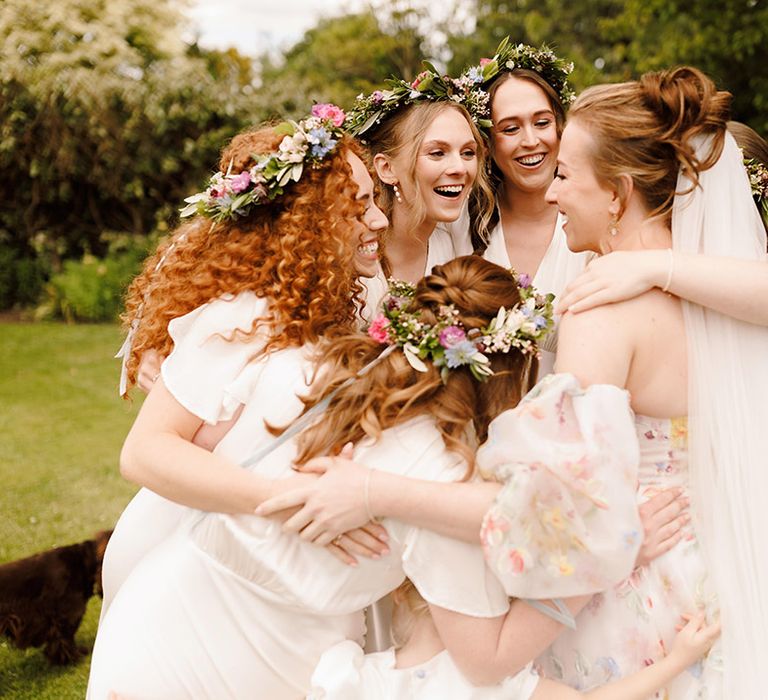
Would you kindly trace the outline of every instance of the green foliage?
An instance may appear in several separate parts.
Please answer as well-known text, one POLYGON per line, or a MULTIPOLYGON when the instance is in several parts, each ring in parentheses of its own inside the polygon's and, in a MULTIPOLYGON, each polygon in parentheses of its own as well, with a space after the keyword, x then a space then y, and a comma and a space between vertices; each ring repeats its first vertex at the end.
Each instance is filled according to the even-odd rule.
POLYGON ((104 230, 123 230, 138 234, 153 230, 159 216, 194 191, 216 165, 221 147, 232 135, 251 122, 255 105, 249 63, 234 52, 203 52, 180 41, 183 20, 177 0, 127 0, 118 4, 97 0, 47 0, 31 5, 24 0, 5 0, 0 6, 0 191, 14 193, 0 204, 0 232, 14 249, 27 256, 36 252, 35 238, 42 232, 57 242, 60 258, 77 257, 88 251, 101 256, 106 252, 100 237, 104 230))
POLYGON ((577 91, 595 83, 629 80, 645 72, 687 63, 698 67, 714 78, 720 88, 734 93, 734 118, 748 123, 761 133, 768 132, 768 45, 765 38, 768 31, 768 5, 762 0, 599 0, 455 0, 455 4, 475 22, 472 31, 447 23, 448 43, 452 56, 449 67, 453 72, 492 54, 499 41, 508 34, 516 41, 536 45, 545 42, 576 65, 572 78, 577 91))
POLYGON ((370 9, 361 13, 320 20, 316 26, 305 33, 304 37, 286 52, 281 62, 264 57, 261 66, 262 87, 259 92, 262 102, 270 107, 270 116, 288 116, 299 117, 306 113, 313 102, 333 102, 345 108, 350 107, 358 94, 370 92, 380 86, 385 79, 395 76, 414 78, 421 68, 423 39, 417 27, 418 12, 409 9, 384 11, 377 13, 370 9))
MULTIPOLYGON (((137 487, 122 480, 118 467, 119 450, 140 403, 128 403, 117 398, 118 361, 112 357, 122 341, 122 333, 115 325, 87 325, 69 326, 59 323, 3 323, 0 328, 0 431, 3 436, 0 449, 0 514, 0 564, 52 547, 78 542, 91 537, 96 531, 112 527, 137 487)), ((50 667, 39 649, 15 650, 0 636, 0 697, 17 700, 81 700, 85 695, 89 661, 87 657, 70 667, 50 667)), ((93 646, 100 605, 99 597, 93 598, 75 640, 88 648, 93 646)))
POLYGON ((116 320, 121 310, 122 299, 129 283, 140 270, 143 259, 157 240, 157 236, 143 237, 114 234, 102 237, 108 242, 107 256, 101 259, 87 253, 79 260, 64 260, 62 271, 52 276, 46 288, 47 299, 38 309, 37 316, 41 318, 62 318, 69 322, 80 321, 95 322, 116 320))

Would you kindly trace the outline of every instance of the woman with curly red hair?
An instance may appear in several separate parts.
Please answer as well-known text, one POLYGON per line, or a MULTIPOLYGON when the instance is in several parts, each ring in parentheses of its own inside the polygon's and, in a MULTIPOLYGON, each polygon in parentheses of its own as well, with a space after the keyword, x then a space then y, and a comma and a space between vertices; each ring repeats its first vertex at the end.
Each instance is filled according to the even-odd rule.
POLYGON ((151 350, 168 357, 125 443, 121 457, 121 473, 143 487, 119 519, 104 559, 102 619, 122 584, 139 560, 174 530, 191 507, 226 512, 250 512, 277 485, 241 469, 220 451, 209 452, 238 416, 242 404, 234 386, 249 365, 284 352, 294 353, 326 337, 349 332, 356 326, 356 303, 362 290, 357 276, 375 273, 378 233, 388 222, 373 200, 373 182, 363 162, 360 145, 339 130, 339 114, 330 110, 331 119, 314 116, 303 122, 261 127, 236 136, 222 153, 220 169, 205 192, 192 198, 184 214, 199 214, 182 223, 170 240, 152 256, 129 289, 125 317, 132 327, 124 351, 124 389, 135 384, 140 357, 151 350))

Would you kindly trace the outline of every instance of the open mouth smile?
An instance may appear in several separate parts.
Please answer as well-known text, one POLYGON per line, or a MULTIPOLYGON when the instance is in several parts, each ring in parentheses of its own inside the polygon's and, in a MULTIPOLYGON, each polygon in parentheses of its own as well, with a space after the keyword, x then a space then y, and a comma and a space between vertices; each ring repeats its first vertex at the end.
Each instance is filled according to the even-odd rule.
POLYGON ((458 198, 464 190, 465 186, 463 185, 447 185, 435 187, 433 190, 438 195, 452 199, 458 198))
POLYGON ((359 245, 357 249, 360 254, 371 257, 376 257, 378 252, 379 245, 378 240, 374 239, 374 240, 359 245))
POLYGON ((533 168, 541 164, 547 155, 543 153, 538 153, 519 157, 515 159, 517 162, 525 167, 533 168))

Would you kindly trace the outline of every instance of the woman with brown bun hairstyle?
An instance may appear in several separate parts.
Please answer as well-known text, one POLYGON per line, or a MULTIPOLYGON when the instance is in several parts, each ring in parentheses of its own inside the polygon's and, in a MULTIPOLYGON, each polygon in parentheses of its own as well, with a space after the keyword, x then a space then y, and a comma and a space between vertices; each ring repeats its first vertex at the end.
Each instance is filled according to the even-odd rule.
MULTIPOLYGON (((669 294, 680 256, 731 256, 765 271, 765 232, 755 208, 739 149, 726 129, 731 97, 695 68, 685 67, 645 75, 637 82, 591 87, 572 106, 558 157, 558 175, 547 196, 564 215, 569 248, 575 251, 657 251, 669 259, 667 283, 630 300, 563 317, 556 367, 559 386, 553 382, 550 400, 561 401, 564 394, 620 387, 633 412, 639 450, 639 501, 670 485, 683 489, 691 501, 692 527, 688 537, 663 556, 635 572, 623 585, 596 598, 577 618, 577 631, 562 634, 540 661, 545 674, 581 688, 593 687, 608 675, 624 675, 658 659, 669 645, 680 613, 698 606, 710 616, 723 615, 723 645, 667 687, 665 696, 671 699, 700 697, 754 700, 764 696, 764 685, 753 672, 768 649, 768 556, 760 541, 767 526, 764 504, 768 498, 768 475, 762 467, 768 448, 764 427, 768 370, 762 358, 768 350, 768 330, 690 302, 669 294)), ((520 421, 500 419, 494 430, 505 431, 505 441, 519 439, 520 421)), ((601 430, 619 430, 616 419, 594 421, 601 430)), ((501 450, 485 455, 502 465, 501 450)), ((499 500, 485 522, 502 508, 499 500)), ((491 561, 504 548, 490 552, 491 561)))
MULTIPOLYGON (((91 698, 178 698, 302 698, 309 692, 311 673, 323 651, 346 639, 361 641, 363 608, 399 586, 407 574, 431 605, 440 607, 445 629, 478 624, 495 628, 495 662, 501 664, 513 648, 509 626, 520 612, 486 570, 480 548, 394 521, 386 521, 390 550, 388 556, 347 567, 327 552, 283 531, 275 522, 247 513, 254 501, 243 496, 244 508, 199 513, 141 561, 120 589, 100 627, 93 654, 90 681, 91 698), (456 567, 451 576, 441 575, 434 562, 436 555, 456 567)), ((262 476, 283 480, 291 477, 293 463, 338 450, 350 439, 357 440, 366 460, 377 469, 437 481, 474 479, 475 435, 482 439, 493 416, 520 400, 535 373, 536 342, 550 325, 551 305, 520 286, 512 273, 472 255, 435 268, 415 289, 399 284, 372 333, 323 338, 309 355, 307 346, 275 351, 248 365, 230 386, 229 394, 243 402, 242 414, 216 448, 216 455, 239 463, 261 449, 255 467, 262 476), (546 323, 523 328, 500 322, 506 312, 513 316, 530 302, 546 323), (296 436, 296 419, 304 412, 306 425, 296 436)), ((163 365, 163 375, 146 399, 150 407, 173 387, 178 345, 163 365)), ((522 690, 536 684, 536 677, 528 673, 516 681, 522 690)), ((193 345, 183 352, 206 355, 195 332, 193 345)), ((190 468, 194 450, 190 447, 184 468, 190 468)), ((126 452, 138 449, 129 435, 126 452)), ((178 338, 176 321, 171 322, 171 333, 178 338)), ((229 462, 218 467, 231 472, 229 462)))

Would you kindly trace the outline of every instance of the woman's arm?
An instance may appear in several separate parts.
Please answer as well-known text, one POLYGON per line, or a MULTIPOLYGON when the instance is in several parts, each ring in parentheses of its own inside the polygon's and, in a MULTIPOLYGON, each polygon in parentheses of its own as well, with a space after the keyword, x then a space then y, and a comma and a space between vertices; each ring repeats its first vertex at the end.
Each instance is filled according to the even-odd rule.
POLYGON ((541 679, 531 700, 646 700, 707 653, 721 632, 719 623, 704 625, 704 616, 700 614, 692 618, 678 634, 668 655, 657 662, 633 674, 590 691, 583 693, 550 680, 541 679))
POLYGON ((438 482, 411 478, 368 468, 343 457, 322 457, 310 461, 302 470, 322 473, 321 477, 315 482, 271 499, 255 510, 258 515, 267 515, 288 508, 304 506, 284 523, 284 528, 320 545, 329 543, 339 534, 360 526, 375 518, 389 517, 460 540, 474 544, 478 543, 481 523, 500 488, 496 482, 438 482))
POLYGON ((300 485, 315 478, 305 475, 298 475, 290 479, 280 480, 266 479, 196 445, 191 442, 203 421, 180 405, 158 377, 146 399, 124 443, 120 457, 120 469, 124 478, 146 487, 171 500, 201 510, 229 513, 251 513, 264 500, 286 489, 300 485))
MULTIPOLYGON (((516 674, 551 645, 563 630, 563 626, 552 618, 538 611, 523 601, 514 599, 506 615, 494 618, 482 618, 472 617, 430 604, 430 611, 439 634, 453 660, 465 676, 475 685, 495 685, 507 677, 516 674)), ((564 601, 574 616, 587 604, 592 596, 579 596, 564 601)))
POLYGON ((677 252, 670 257, 669 250, 647 250, 643 251, 616 251, 593 260, 582 274, 567 287, 558 305, 558 314, 567 310, 577 313, 599 306, 632 298, 654 287, 664 289, 677 296, 735 318, 760 325, 768 325, 768 306, 764 303, 768 290, 768 262, 677 252))

